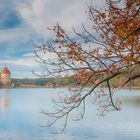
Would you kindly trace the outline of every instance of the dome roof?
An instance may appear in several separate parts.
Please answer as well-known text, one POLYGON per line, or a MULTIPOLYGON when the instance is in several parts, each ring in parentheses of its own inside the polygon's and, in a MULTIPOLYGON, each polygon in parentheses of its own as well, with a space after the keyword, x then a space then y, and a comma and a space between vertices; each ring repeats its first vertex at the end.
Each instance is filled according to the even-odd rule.
POLYGON ((6 67, 4 67, 1 73, 10 74, 10 72, 8 68, 6 67))

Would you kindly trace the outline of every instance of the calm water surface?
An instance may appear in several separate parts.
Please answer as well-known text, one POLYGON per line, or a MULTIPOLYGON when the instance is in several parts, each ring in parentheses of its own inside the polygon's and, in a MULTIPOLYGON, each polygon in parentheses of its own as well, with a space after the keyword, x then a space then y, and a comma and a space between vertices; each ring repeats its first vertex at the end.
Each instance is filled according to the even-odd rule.
POLYGON ((58 125, 51 128, 41 127, 39 125, 45 125, 47 122, 46 116, 40 113, 41 108, 45 109, 51 108, 50 97, 56 93, 61 91, 68 92, 67 89, 10 89, 8 90, 4 89, 0 89, 0 140, 140 140, 140 90, 130 90, 132 91, 125 90, 121 90, 119 93, 122 99, 123 99, 122 110, 108 113, 106 117, 98 117, 96 108, 89 102, 86 103, 86 114, 83 120, 79 122, 75 122, 69 121, 67 128, 63 133, 58 135, 54 134, 62 125, 61 121, 58 125))

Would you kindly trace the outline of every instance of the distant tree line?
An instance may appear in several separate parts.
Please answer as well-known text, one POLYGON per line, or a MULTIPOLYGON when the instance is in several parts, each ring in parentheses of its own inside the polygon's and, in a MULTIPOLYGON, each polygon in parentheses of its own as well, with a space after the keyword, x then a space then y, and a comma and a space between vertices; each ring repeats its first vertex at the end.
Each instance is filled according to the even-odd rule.
POLYGON ((27 78, 21 79, 17 79, 13 78, 12 80, 12 84, 13 83, 15 87, 19 87, 24 85, 25 86, 33 85, 36 86, 47 86, 51 85, 55 87, 56 86, 64 86, 71 83, 74 83, 74 79, 70 77, 60 78, 55 78, 51 77, 49 78, 43 78, 31 79, 27 78))
MULTIPOLYGON (((77 84, 74 78, 73 80, 73 77, 65 77, 57 78, 52 77, 48 78, 44 78, 28 79, 30 78, 19 79, 13 78, 12 81, 13 85, 14 83, 14 87, 29 86, 45 86, 45 87, 49 86, 53 87, 68 86, 66 85, 72 86, 76 86, 77 84)), ((126 80, 126 77, 121 75, 117 77, 112 79, 110 82, 111 82, 111 87, 117 88, 119 86, 126 80)), ((140 88, 140 79, 136 79, 134 80, 133 80, 129 83, 125 85, 125 87, 140 88)), ((106 84, 102 84, 101 87, 107 87, 107 85, 106 84)))

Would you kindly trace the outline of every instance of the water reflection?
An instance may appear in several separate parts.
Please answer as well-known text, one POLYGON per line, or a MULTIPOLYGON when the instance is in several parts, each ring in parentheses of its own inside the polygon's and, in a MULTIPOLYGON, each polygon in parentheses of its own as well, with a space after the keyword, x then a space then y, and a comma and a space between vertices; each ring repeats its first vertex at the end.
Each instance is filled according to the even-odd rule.
POLYGON ((11 89, 0 89, 0 94, 7 94, 10 90, 11 89))
POLYGON ((126 96, 128 97, 123 97, 122 99, 124 104, 131 106, 133 106, 139 108, 140 108, 140 96, 126 96))
POLYGON ((0 110, 4 110, 8 109, 9 105, 10 101, 9 103, 9 99, 8 95, 9 89, 0 89, 0 110))
POLYGON ((40 127, 40 125, 46 124, 47 120, 46 116, 43 116, 40 112, 40 108, 47 109, 51 106, 51 96, 54 92, 58 92, 62 91, 69 92, 64 88, 62 89, 16 89, 6 90, 4 89, 0 90, 0 140, 94 140, 139 140, 140 136, 139 129, 140 131, 140 114, 139 110, 140 104, 140 97, 138 91, 136 91, 136 95, 127 95, 129 94, 127 90, 121 91, 125 96, 118 96, 123 99, 122 101, 126 106, 122 107, 122 111, 108 113, 106 117, 100 118, 97 115, 97 109, 94 105, 89 102, 86 102, 86 114, 83 120, 79 122, 74 122, 69 119, 68 127, 64 133, 59 135, 54 135, 54 133, 62 127, 62 123, 59 124, 51 128, 40 127))
POLYGON ((4 96, 0 97, 0 109, 2 110, 6 110, 9 106, 9 100, 7 96, 4 96))

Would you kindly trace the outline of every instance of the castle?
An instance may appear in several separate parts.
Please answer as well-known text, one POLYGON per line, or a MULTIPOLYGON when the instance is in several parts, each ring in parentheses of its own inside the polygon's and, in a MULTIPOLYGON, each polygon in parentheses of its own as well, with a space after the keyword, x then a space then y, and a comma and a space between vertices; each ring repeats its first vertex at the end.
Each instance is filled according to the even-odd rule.
POLYGON ((6 67, 4 67, 0 73, 0 87, 10 87, 11 85, 11 74, 8 68, 6 67))

